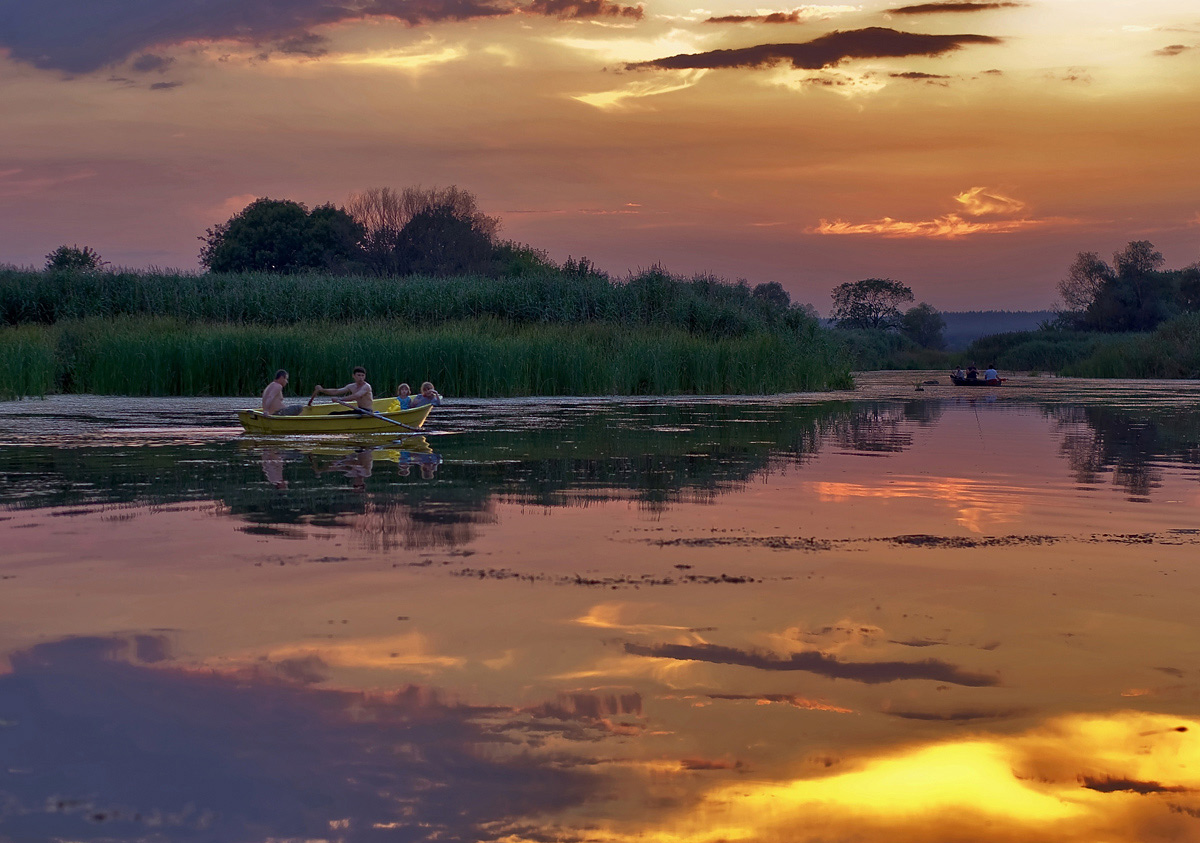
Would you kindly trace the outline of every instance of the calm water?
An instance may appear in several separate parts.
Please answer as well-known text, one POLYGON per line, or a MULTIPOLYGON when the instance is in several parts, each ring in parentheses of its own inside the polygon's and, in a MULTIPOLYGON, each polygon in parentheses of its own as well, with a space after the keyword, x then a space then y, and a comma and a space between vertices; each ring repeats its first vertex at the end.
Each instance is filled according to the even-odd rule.
POLYGON ((996 391, 917 386, 920 374, 866 374, 855 392, 760 399, 456 401, 434 412, 426 437, 368 440, 247 438, 230 421, 243 400, 78 398, 0 404, 0 840, 9 841, 858 841, 1079 841, 1200 841, 1200 384, 1019 379, 996 391))

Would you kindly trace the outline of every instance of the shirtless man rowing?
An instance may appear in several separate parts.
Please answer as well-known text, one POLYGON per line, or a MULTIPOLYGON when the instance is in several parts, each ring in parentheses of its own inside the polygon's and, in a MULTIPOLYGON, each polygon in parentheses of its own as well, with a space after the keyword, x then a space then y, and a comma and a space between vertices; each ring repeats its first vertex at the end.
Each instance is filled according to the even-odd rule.
POLYGON ((352 371, 353 381, 344 387, 335 389, 327 389, 317 384, 308 403, 311 405, 314 399, 320 394, 336 397, 343 396, 347 399, 344 403, 355 402, 359 408, 373 413, 373 391, 371 386, 366 380, 366 370, 361 366, 356 366, 352 371))

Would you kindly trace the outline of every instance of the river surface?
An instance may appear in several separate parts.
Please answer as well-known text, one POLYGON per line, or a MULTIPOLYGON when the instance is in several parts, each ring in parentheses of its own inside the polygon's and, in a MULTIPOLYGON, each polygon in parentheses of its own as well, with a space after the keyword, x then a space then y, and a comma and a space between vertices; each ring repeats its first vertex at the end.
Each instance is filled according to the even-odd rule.
POLYGON ((0 404, 0 841, 788 841, 1133 843, 1200 840, 1200 383, 1015 378, 999 389, 951 388, 939 374, 871 373, 851 392, 762 398, 453 400, 434 411, 421 438, 249 438, 231 422, 245 399, 56 398, 0 404))

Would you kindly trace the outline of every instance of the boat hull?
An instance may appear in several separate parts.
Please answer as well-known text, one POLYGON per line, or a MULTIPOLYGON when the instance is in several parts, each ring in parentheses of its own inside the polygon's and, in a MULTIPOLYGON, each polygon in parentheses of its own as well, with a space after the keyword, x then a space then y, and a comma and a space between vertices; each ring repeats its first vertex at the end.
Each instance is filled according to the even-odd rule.
POLYGON ((1002 386, 1005 379, 1002 378, 991 382, 980 379, 971 380, 964 378, 958 378, 951 375, 950 378, 952 383, 957 386, 1002 386))
POLYGON ((319 435, 323 434, 402 433, 405 428, 421 428, 430 412, 432 405, 403 410, 399 409, 399 402, 394 399, 379 399, 374 402, 374 408, 383 418, 358 414, 339 404, 325 404, 306 407, 300 415, 280 416, 268 416, 258 409, 239 410, 237 414, 239 422, 248 433, 272 435, 319 435))

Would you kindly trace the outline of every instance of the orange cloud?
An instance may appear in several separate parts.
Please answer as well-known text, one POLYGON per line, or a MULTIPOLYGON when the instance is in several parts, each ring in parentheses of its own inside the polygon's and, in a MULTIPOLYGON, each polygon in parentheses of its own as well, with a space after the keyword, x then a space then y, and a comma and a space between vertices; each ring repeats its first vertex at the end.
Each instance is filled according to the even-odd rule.
MULTIPOLYGON (((1080 220, 1064 218, 968 219, 959 213, 952 212, 929 220, 905 221, 889 217, 860 223, 849 222, 839 219, 832 221, 822 218, 818 226, 808 229, 809 233, 829 235, 875 235, 887 238, 917 238, 948 239, 981 234, 1002 234, 1041 228, 1058 227, 1081 224, 1080 220)), ((962 208, 962 213, 974 218, 1018 214, 1026 209, 1026 202, 982 187, 973 187, 956 195, 954 199, 962 208)))

